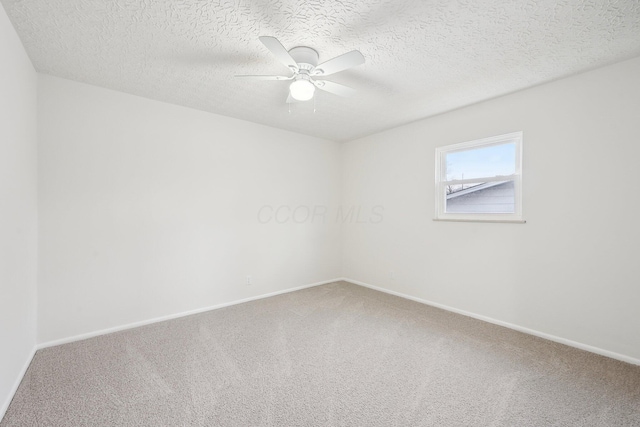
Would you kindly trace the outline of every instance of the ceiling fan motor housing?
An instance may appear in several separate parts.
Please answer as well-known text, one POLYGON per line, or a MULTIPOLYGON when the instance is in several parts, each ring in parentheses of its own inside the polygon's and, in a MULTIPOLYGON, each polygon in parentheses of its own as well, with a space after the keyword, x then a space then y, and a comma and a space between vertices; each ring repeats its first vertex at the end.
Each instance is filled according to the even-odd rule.
POLYGON ((295 61, 298 65, 301 71, 305 69, 308 73, 315 68, 318 63, 319 57, 317 51, 309 47, 302 46, 292 48, 288 51, 290 55, 295 61))

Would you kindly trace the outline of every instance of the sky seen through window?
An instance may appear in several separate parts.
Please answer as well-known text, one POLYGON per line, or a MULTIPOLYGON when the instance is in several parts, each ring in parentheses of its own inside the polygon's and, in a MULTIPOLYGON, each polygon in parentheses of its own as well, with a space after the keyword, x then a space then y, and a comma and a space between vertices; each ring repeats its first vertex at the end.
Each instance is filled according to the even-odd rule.
POLYGON ((450 153, 446 153, 446 181, 452 180, 471 179, 504 175, 510 175, 515 173, 515 167, 516 143, 502 144, 450 153))

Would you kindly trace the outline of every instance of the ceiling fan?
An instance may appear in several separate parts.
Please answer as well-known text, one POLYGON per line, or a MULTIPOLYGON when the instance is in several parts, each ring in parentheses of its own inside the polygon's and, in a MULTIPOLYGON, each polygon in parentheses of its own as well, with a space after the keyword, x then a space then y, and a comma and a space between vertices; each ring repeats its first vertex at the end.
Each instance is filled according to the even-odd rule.
POLYGON ((320 80, 320 78, 363 64, 365 60, 364 56, 358 51, 354 50, 318 64, 319 56, 317 51, 309 47, 303 46, 295 47, 287 51, 284 47, 275 37, 261 36, 260 40, 275 56, 279 61, 289 68, 293 74, 289 76, 251 75, 237 75, 235 77, 278 81, 293 80, 289 87, 289 94, 287 103, 309 100, 313 98, 316 88, 337 95, 345 97, 353 95, 355 90, 346 86, 326 80, 320 80))

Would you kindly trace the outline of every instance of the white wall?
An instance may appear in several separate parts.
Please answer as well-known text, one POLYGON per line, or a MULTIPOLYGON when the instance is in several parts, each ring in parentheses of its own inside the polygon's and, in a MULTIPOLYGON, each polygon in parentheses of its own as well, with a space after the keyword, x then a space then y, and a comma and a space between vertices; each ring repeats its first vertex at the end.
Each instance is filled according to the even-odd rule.
POLYGON ((0 6, 0 308, 0 420, 3 415, 35 347, 36 335, 37 194, 36 120, 37 108, 37 80, 36 73, 2 6, 0 6))
MULTIPOLYGON (((40 217, 39 307, 38 338, 42 343, 322 281, 340 277, 340 228, 334 221, 304 220, 304 210, 298 211, 297 223, 259 222, 258 215, 261 206, 325 206, 333 210, 340 200, 340 144, 44 75, 39 76, 39 197, 40 217), (246 275, 252 275, 253 285, 245 286, 246 275)), ((287 209, 281 211, 280 221, 285 221, 287 209)), ((266 222, 270 212, 264 210, 262 220, 266 222)))
POLYGON ((384 206, 384 219, 379 224, 350 222, 344 229, 344 274, 348 278, 592 346, 640 360, 640 263, 638 259, 640 196, 639 186, 640 126, 640 57, 407 125, 344 144, 343 151, 344 205, 384 206), (524 214, 527 224, 434 222, 434 148, 441 146, 515 131, 524 131, 524 214))

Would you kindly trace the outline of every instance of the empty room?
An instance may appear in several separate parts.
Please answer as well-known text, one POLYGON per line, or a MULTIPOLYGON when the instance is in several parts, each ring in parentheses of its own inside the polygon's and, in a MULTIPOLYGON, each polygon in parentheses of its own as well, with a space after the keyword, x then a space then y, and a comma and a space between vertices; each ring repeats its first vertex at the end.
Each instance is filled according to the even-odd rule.
POLYGON ((0 427, 39 426, 361 426, 365 427, 446 426, 640 426, 640 191, 640 3, 636 0, 405 0, 176 0, 0 0, 0 427))

